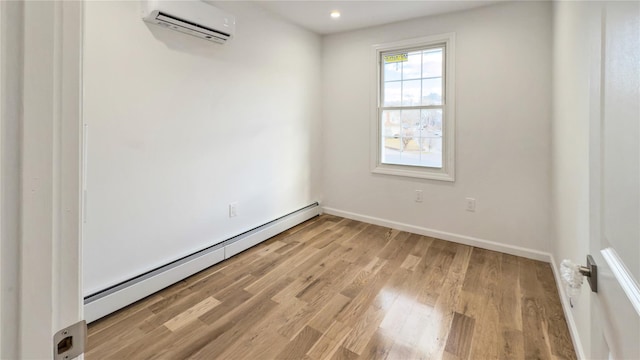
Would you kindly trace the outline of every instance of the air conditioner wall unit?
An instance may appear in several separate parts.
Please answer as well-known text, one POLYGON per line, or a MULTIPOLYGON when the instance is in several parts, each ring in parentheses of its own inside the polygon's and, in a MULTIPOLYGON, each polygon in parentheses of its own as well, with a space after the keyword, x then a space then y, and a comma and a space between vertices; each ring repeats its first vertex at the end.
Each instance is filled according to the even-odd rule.
POLYGON ((227 41, 232 38, 235 32, 235 17, 211 5, 200 0, 176 1, 150 0, 142 0, 142 16, 144 21, 153 24, 200 38, 217 43, 223 44, 227 41))

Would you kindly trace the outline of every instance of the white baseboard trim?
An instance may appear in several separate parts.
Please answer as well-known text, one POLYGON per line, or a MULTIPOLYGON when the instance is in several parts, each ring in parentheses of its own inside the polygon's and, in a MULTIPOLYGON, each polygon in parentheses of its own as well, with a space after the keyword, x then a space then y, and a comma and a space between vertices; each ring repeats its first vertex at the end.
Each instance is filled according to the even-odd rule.
POLYGON ((568 326, 576 354, 578 359, 583 360, 587 360, 582 344, 573 314, 569 298, 567 295, 565 287, 561 277, 555 260, 553 256, 550 256, 550 263, 557 287, 560 299, 568 326))
POLYGON ((319 205, 315 203, 263 225, 225 241, 209 249, 194 254, 174 263, 166 265, 146 274, 109 289, 85 298, 84 309, 85 320, 90 323, 137 301, 237 254, 299 224, 320 214, 321 209, 319 205))
POLYGON ((322 207, 325 213, 350 219, 404 231, 432 237, 453 242, 485 249, 523 257, 539 261, 550 262, 551 254, 544 252, 512 245, 508 245, 468 236, 451 233, 393 221, 350 212, 328 207, 322 207))

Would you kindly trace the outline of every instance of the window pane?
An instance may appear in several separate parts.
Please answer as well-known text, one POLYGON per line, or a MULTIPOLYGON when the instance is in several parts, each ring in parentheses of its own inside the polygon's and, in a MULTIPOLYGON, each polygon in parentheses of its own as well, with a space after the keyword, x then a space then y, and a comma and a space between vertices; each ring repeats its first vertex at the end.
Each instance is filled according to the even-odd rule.
POLYGON ((385 63, 384 66, 384 81, 392 81, 401 80, 402 70, 402 62, 397 62, 393 63, 385 63))
POLYGON ((422 52, 413 52, 408 54, 408 61, 402 62, 402 79, 405 80, 420 79, 422 72, 422 52))
POLYGON ((428 109, 426 110, 405 110, 383 111, 381 120, 383 137, 382 158, 382 163, 442 168, 442 109, 428 109))
POLYGON ((437 49, 432 49, 424 51, 423 55, 422 70, 422 78, 435 77, 442 77, 442 60, 443 48, 437 49))
POLYGON ((402 111, 396 110, 382 111, 381 125, 383 138, 382 139, 383 143, 382 150, 382 162, 389 162, 393 163, 393 159, 399 155, 401 151, 402 122, 401 117, 402 111))
POLYGON ((420 122, 421 126, 421 146, 420 150, 421 154, 421 163, 425 166, 440 168, 442 167, 442 135, 443 131, 442 122, 442 109, 427 109, 425 110, 421 110, 420 122))
POLYGON ((420 116, 420 110, 401 110, 401 118, 403 131, 402 134, 403 137, 407 138, 407 143, 412 139, 419 130, 420 116))
POLYGON ((383 106, 397 106, 401 105, 401 94, 402 90, 401 87, 402 83, 399 81, 395 82, 384 82, 384 92, 383 96, 384 98, 384 102, 383 106))
POLYGON ((383 137, 382 156, 382 162, 386 163, 418 166, 423 165, 420 160, 422 151, 420 147, 422 122, 422 110, 396 110, 392 111, 383 111, 381 120, 383 137))
POLYGON ((401 131, 401 111, 397 110, 390 111, 382 111, 382 133, 384 137, 395 138, 399 138, 401 131))
POLYGON ((422 105, 442 105, 442 78, 431 78, 422 80, 422 105))
POLYGON ((421 112, 421 118, 420 120, 423 125, 425 130, 435 133, 442 133, 443 129, 442 122, 442 109, 422 109, 421 112))
POLYGON ((402 81, 402 106, 416 106, 420 105, 421 101, 421 80, 412 80, 410 81, 402 81))

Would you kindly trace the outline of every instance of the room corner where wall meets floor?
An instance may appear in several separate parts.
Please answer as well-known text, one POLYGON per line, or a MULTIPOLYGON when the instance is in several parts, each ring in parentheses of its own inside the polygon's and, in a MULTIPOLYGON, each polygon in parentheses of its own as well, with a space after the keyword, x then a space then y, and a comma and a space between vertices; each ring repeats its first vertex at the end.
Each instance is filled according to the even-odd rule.
POLYGON ((466 359, 519 358, 536 355, 540 358, 576 359, 557 297, 550 266, 546 263, 468 246, 325 214, 315 218, 248 250, 224 263, 217 265, 113 315, 90 325, 87 359, 154 358, 251 359, 324 359, 328 358, 375 359, 455 358, 466 359))
POLYGON ((453 242, 508 254, 545 262, 550 263, 552 258, 552 254, 530 249, 504 244, 489 240, 472 237, 467 235, 457 234, 417 226, 391 220, 383 219, 327 207, 323 207, 323 213, 342 217, 355 220, 399 230, 436 238, 453 242))

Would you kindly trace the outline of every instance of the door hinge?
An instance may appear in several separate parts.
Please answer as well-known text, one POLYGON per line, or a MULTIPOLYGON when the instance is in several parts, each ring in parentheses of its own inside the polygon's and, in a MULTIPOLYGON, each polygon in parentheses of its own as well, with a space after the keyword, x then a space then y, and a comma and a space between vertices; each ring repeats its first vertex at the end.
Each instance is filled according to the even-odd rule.
POLYGON ((86 321, 83 320, 59 331, 54 334, 53 343, 53 360, 70 360, 76 358, 85 352, 87 333, 87 328, 86 321))

